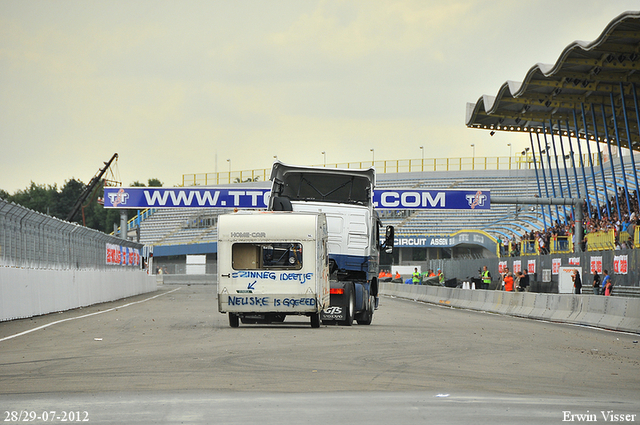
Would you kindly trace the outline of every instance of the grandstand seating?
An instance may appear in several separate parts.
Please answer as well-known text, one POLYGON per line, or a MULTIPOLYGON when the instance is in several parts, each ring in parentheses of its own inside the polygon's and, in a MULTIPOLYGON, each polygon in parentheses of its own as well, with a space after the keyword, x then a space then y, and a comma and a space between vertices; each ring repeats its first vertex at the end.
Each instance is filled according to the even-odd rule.
MULTIPOLYGON (((482 230, 497 238, 519 237, 525 232, 542 229, 553 224, 558 217, 564 222, 565 213, 571 219, 571 206, 508 205, 494 204, 490 210, 468 211, 436 210, 404 211, 379 211, 383 225, 395 225, 397 235, 433 234, 440 235, 451 234, 463 229, 482 230)), ((474 189, 489 190, 493 196, 512 197, 533 197, 539 194, 538 182, 535 169, 512 170, 434 171, 425 172, 378 174, 377 188, 420 189, 474 189)), ((217 237, 215 216, 228 211, 224 209, 158 209, 141 222, 141 242, 145 244, 164 245, 215 242, 217 237), (208 216, 210 220, 201 220, 208 216)), ((540 180, 540 192, 542 197, 553 196, 554 189, 557 197, 568 197, 569 191, 574 198, 579 194, 584 198, 585 183, 581 169, 577 169, 577 179, 571 168, 566 175, 564 169, 552 169, 555 187, 551 187, 548 167, 545 171, 548 183, 548 196, 545 188, 541 170, 537 170, 540 180)), ((584 169, 590 202, 595 206, 597 200, 604 206, 605 195, 600 167, 593 167, 597 186, 593 188, 593 179, 590 168, 584 169)), ((604 169, 606 189, 610 198, 614 192, 610 163, 606 163, 604 169)), ((630 162, 625 157, 625 168, 628 185, 634 187, 634 178, 630 162)), ((619 162, 615 162, 615 177, 618 187, 622 187, 622 169, 619 162)))
MULTIPOLYGON (((397 235, 428 234, 451 234, 463 229, 472 229, 483 230, 495 235, 508 236, 515 234, 521 234, 526 231, 542 227, 542 219, 539 207, 522 206, 508 205, 495 205, 489 210, 465 211, 439 210, 427 210, 413 211, 409 218, 399 223, 383 219, 386 224, 394 224, 397 235), (499 224, 508 226, 501 230, 499 224)), ((532 196, 537 193, 537 185, 534 170, 501 171, 489 170, 468 172, 436 172, 414 173, 410 176, 406 175, 379 175, 377 183, 377 188, 454 189, 476 189, 489 190, 493 196, 532 196)))
POLYGON ((146 219, 141 222, 141 243, 149 245, 163 245, 182 244, 204 242, 215 242, 217 239, 217 229, 215 217, 228 210, 212 208, 195 209, 189 208, 177 208, 175 209, 158 209, 146 219), (204 224, 195 223, 193 222, 204 217, 214 218, 209 222, 204 224))

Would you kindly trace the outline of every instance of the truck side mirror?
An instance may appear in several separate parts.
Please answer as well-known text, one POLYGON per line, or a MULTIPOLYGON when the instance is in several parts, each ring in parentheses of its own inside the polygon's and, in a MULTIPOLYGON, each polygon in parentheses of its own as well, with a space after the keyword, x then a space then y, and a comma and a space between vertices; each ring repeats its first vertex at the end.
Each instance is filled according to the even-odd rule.
POLYGON ((385 240, 383 246, 384 251, 388 254, 390 254, 393 252, 394 240, 394 227, 392 226, 388 226, 386 227, 385 236, 385 240))

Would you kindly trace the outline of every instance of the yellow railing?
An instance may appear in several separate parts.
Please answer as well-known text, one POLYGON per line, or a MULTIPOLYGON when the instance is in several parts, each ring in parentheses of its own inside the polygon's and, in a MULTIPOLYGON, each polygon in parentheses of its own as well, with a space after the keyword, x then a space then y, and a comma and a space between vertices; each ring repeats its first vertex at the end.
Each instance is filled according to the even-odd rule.
MULTIPOLYGON (((538 244, 536 240, 521 240, 519 243, 509 242, 508 247, 508 252, 503 252, 501 256, 500 246, 497 246, 496 253, 497 257, 504 257, 516 255, 521 256, 527 256, 540 255, 540 252, 538 244), (519 252, 514 251, 517 245, 519 249, 519 252)), ((567 236, 560 236, 552 238, 550 242, 550 254, 561 253, 572 253, 574 248, 573 246, 572 235, 567 236)))
POLYGON ((560 236, 552 237, 550 244, 550 254, 561 253, 572 253, 574 250, 573 244, 572 235, 567 236, 560 236))
MULTIPOLYGON (((519 155, 511 157, 476 157, 442 158, 366 161, 327 164, 314 166, 330 168, 363 169, 375 166, 377 172, 382 174, 393 173, 416 172, 449 171, 498 170, 533 169, 536 161, 538 165, 541 159, 538 155, 534 163, 532 154, 528 152, 524 155, 519 155)), ((267 181, 270 176, 271 168, 250 170, 207 173, 183 174, 182 179, 182 186, 214 185, 254 181, 267 181)), ((590 157, 586 153, 583 157, 583 163, 588 166, 590 157)), ((599 165, 597 154, 592 154, 593 165, 599 165)), ((558 157, 558 164, 565 164, 563 157, 558 157)), ((555 166, 555 157, 551 157, 552 166, 555 166)), ((546 156, 544 156, 544 166, 548 166, 546 156)), ((571 167, 571 162, 566 160, 567 167, 571 167)), ((578 157, 575 165, 579 164, 578 157)))
POLYGON ((625 243, 627 247, 631 247, 640 248, 640 226, 635 226, 633 235, 631 235, 625 231, 621 232, 619 237, 619 241, 621 245, 625 243))
POLYGON ((518 243, 510 241, 507 246, 506 253, 503 246, 505 245, 497 244, 496 253, 497 257, 507 257, 519 255, 522 255, 522 241, 518 243), (517 246, 520 251, 519 252, 515 251, 517 246))
MULTIPOLYGON (((139 212, 140 218, 140 220, 144 220, 150 216, 155 210, 156 209, 151 208, 147 208, 139 212)), ((127 221, 127 231, 129 231, 136 227, 136 226, 138 219, 138 214, 135 215, 135 216, 127 221)), ((120 226, 118 226, 117 231, 119 234, 120 230, 120 226)), ((114 235, 114 234, 113 230, 110 234, 110 235, 114 235)))
POLYGON ((522 240, 521 242, 520 253, 522 256, 535 255, 539 255, 539 248, 536 240, 522 240))
POLYGON ((586 235, 587 241, 587 251, 608 250, 615 250, 615 234, 614 230, 610 230, 605 232, 593 232, 586 235))
POLYGON ((627 246, 627 244, 631 244, 632 242, 632 236, 626 231, 621 231, 618 237, 618 241, 621 246, 627 246))

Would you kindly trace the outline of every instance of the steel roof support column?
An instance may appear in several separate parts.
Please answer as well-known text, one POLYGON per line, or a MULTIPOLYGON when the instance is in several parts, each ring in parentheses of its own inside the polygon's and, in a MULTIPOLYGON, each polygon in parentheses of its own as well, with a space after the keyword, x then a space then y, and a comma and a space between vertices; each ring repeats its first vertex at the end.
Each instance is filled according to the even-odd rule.
MULTIPOLYGON (((545 171, 544 162, 542 156, 542 151, 540 143, 539 133, 536 133, 537 137, 537 142, 539 150, 541 157, 541 166, 543 177, 543 178, 545 185, 545 191, 546 197, 549 197, 549 194, 547 182, 545 171)), ((552 222, 553 220, 550 204, 548 207, 548 212, 550 221, 552 222)), ((545 223, 545 227, 546 229, 546 225, 545 223)))
MULTIPOLYGON (((627 107, 623 106, 628 142, 632 164, 636 188, 636 200, 638 201, 640 194, 640 187, 638 181, 637 171, 634 157, 633 146, 631 139, 627 113, 626 112, 626 108, 627 107)), ((636 116, 638 123, 640 123, 640 118, 638 115, 638 108, 637 97, 635 88, 635 84, 632 83, 631 87, 633 92, 634 101, 636 116)), ((625 105, 624 96, 622 89, 622 82, 621 84, 621 90, 623 101, 623 105, 625 105)), ((640 132, 640 125, 638 128, 640 132)), ((638 205, 633 206, 637 207, 638 205)), ((631 214, 631 211, 628 213, 631 214)))
POLYGON ((579 137, 579 130, 576 113, 573 109, 574 129, 576 136, 576 142, 578 147, 579 153, 580 162, 579 164, 582 172, 583 182, 585 194, 589 216, 591 216, 589 199, 586 174, 585 173, 585 166, 583 154, 581 149, 581 145, 579 137))
MULTIPOLYGON (((614 126, 616 137, 616 141, 618 149, 619 154, 624 187, 625 192, 625 196, 629 214, 630 214, 631 210, 629 201, 627 180, 626 177, 626 173, 620 140, 616 114, 613 96, 613 93, 610 93, 610 97, 612 108, 612 113, 614 122, 614 126)), ((619 214, 618 218, 621 222, 623 216, 619 214)))
MULTIPOLYGON (((589 136, 588 131, 586 120, 585 112, 583 103, 581 103, 581 111, 584 128, 585 134, 585 138, 588 152, 589 160, 589 165, 591 170, 591 174, 596 201, 598 210, 600 209, 599 202, 597 198, 597 191, 593 160, 592 154, 590 148, 589 136)), ((588 211, 589 216, 591 217, 591 213, 589 197, 588 192, 586 195, 588 211)), ((579 141, 579 135, 576 130, 576 134, 579 141)), ((575 119, 575 108, 573 111, 575 119)), ((585 186, 586 188, 586 181, 585 186)))
POLYGON ((574 128, 576 135, 576 142, 578 147, 580 160, 579 165, 581 169, 582 173, 583 181, 585 192, 586 201, 588 206, 589 216, 591 216, 589 204, 588 193, 587 180, 585 172, 585 167, 583 154, 581 148, 581 144, 579 138, 579 131, 576 114, 574 109, 573 113, 574 123, 574 128))
POLYGON ((511 197, 491 196, 491 204, 529 204, 542 205, 546 204, 551 205, 574 205, 576 210, 575 231, 575 243, 574 245, 576 252, 581 252, 582 244, 584 234, 583 229, 583 216, 584 200, 580 198, 575 198, 571 199, 567 198, 539 198, 517 197, 511 197))
MULTIPOLYGON (((555 140, 553 132, 553 124, 550 118, 549 123, 550 135, 554 152, 557 176, 560 194, 560 198, 564 198, 564 191, 562 183, 562 179, 561 179, 559 166, 558 157, 555 140)), ((562 206, 565 224, 568 222, 567 217, 566 210, 565 206, 562 206)), ((560 130, 559 133, 560 135, 560 130)))
MULTIPOLYGON (((597 121, 595 115, 595 106, 592 102, 591 107, 592 118, 594 129, 594 134, 596 141, 596 145, 598 152, 598 160, 600 167, 601 171, 601 175, 605 197, 605 206, 608 217, 611 215, 610 206, 608 200, 607 188, 606 184, 604 168, 603 159, 600 147, 599 137, 597 127, 597 121)), ((598 210, 599 218, 601 218, 601 214, 598 210)), ((596 192, 596 199, 597 197, 597 190, 596 192)))
MULTIPOLYGON (((556 194, 554 178, 550 157, 549 152, 549 145, 547 139, 547 135, 545 123, 543 121, 543 134, 545 142, 545 147, 547 159, 551 181, 552 194, 554 198, 557 198, 556 194)), ((556 213, 556 220, 557 222, 560 218, 559 210, 557 205, 555 205, 556 213)), ((551 224, 553 227, 553 219, 551 224)), ((552 132, 552 129, 549 130, 552 132)), ((559 170, 558 171, 559 174, 559 170)))
MULTIPOLYGON (((573 171, 576 188, 578 197, 581 197, 580 187, 576 168, 575 161, 574 153, 570 135, 571 131, 570 125, 568 120, 566 120, 566 124, 568 141, 570 150, 571 163, 573 171)), ((588 192, 584 195, 588 197, 588 192)))
MULTIPOLYGON (((608 127, 606 123, 606 117, 604 104, 601 105, 605 133, 605 137, 607 142, 609 156, 609 160, 611 169, 614 188, 614 197, 616 204, 618 216, 619 217, 621 216, 620 212, 620 208, 617 193, 617 182, 615 176, 615 170, 612 157, 611 145, 611 141, 608 132, 608 127)), ((607 199, 608 203, 610 201, 607 199)))
MULTIPOLYGON (((540 185, 540 181, 538 172, 534 146, 533 141, 532 133, 530 132, 529 131, 530 138, 530 142, 531 146, 535 172, 536 174, 536 178, 538 190, 538 197, 542 197, 541 189, 540 185)), ((541 207, 543 222, 545 228, 547 227, 546 224, 546 220, 543 207, 541 207)))
MULTIPOLYGON (((558 119, 559 138, 561 149, 563 161, 563 165, 564 169, 567 188, 567 193, 569 198, 572 198, 572 194, 571 192, 569 179, 567 167, 566 158, 564 147, 564 143, 562 137, 562 132, 561 123, 558 119)), ((575 214, 574 207, 572 204, 571 209, 571 218, 575 221, 575 214)), ((567 132, 567 136, 569 137, 569 132, 567 132)), ((555 149, 555 142, 554 144, 554 151, 555 149)), ((566 211, 565 216, 566 218, 566 211)), ((557 161, 557 155, 556 158, 557 161)), ((565 222, 566 224, 566 219, 565 222)))

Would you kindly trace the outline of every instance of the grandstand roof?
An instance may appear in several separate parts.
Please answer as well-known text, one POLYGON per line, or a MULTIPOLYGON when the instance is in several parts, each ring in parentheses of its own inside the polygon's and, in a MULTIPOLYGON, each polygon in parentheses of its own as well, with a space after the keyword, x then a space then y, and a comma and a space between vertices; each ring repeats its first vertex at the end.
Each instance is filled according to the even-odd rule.
POLYGON ((614 117, 618 128, 618 137, 623 147, 628 147, 624 115, 629 118, 629 130, 633 149, 640 151, 639 117, 637 113, 636 84, 640 83, 640 12, 634 11, 623 13, 610 22, 598 38, 592 42, 575 41, 566 47, 554 65, 536 64, 526 74, 523 82, 506 81, 500 88, 496 96, 484 95, 475 103, 467 103, 466 122, 467 127, 499 131, 534 132, 549 132, 550 120, 555 134, 567 132, 567 121, 571 129, 568 134, 574 135, 576 121, 580 137, 585 138, 585 120, 588 139, 596 140, 592 116, 595 115, 598 140, 604 140, 603 109, 609 138, 615 139, 614 117), (615 107, 615 116, 612 109, 612 96, 615 107), (624 105, 622 101, 621 88, 624 94, 624 105), (583 106, 585 119, 581 116, 583 106))

